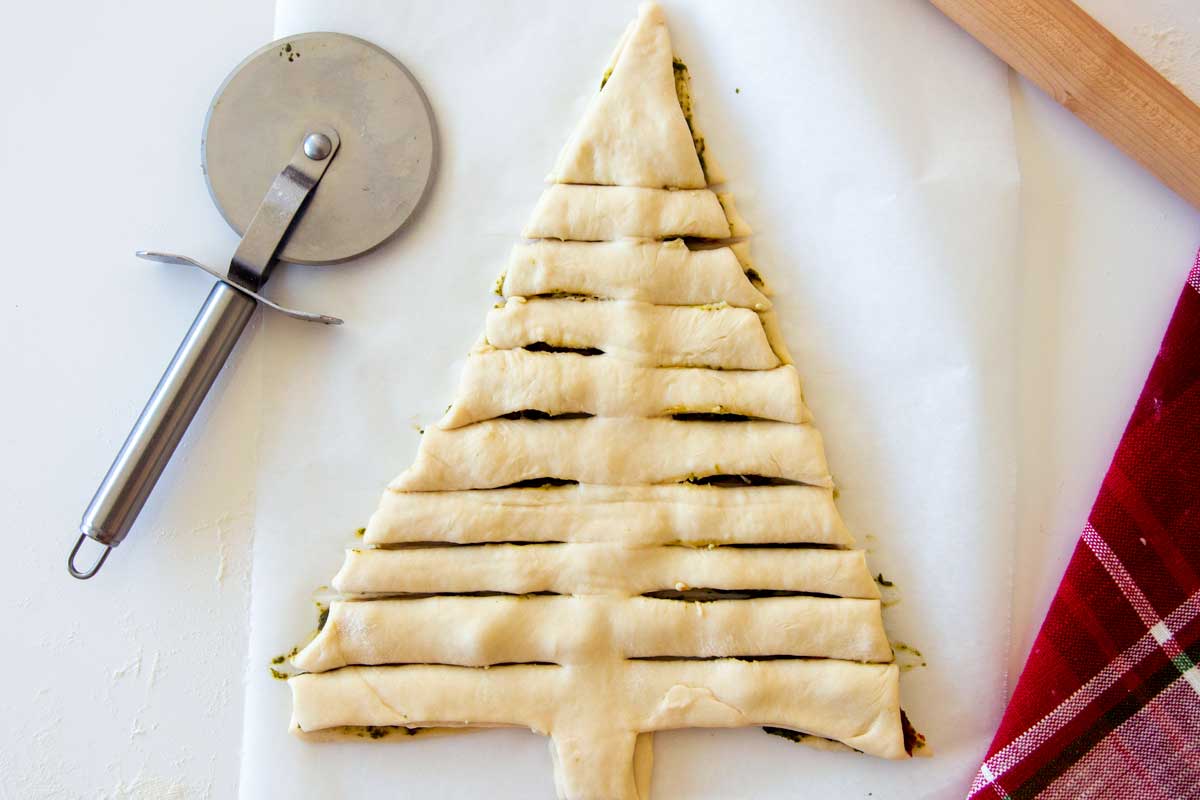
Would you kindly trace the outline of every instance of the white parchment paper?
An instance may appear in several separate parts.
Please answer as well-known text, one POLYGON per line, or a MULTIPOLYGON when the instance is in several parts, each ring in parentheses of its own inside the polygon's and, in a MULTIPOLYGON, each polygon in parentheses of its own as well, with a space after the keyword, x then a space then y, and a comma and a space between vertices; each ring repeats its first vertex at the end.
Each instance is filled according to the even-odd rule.
MULTIPOLYGON (((1013 346, 1017 293, 1018 181, 1004 69, 921 0, 667 2, 674 47, 691 69, 698 120, 755 235, 754 259, 777 291, 776 304, 842 493, 840 505, 878 571, 896 582, 899 602, 884 613, 892 639, 919 648, 928 664, 902 678, 903 705, 932 744, 933 758, 891 764, 852 754, 818 752, 751 730, 671 732, 655 735, 655 798, 961 798, 1003 710, 1009 620, 1015 420, 1013 346)), ((330 330, 268 315, 261 331, 264 379, 241 794, 245 797, 525 798, 554 796, 547 740, 522 730, 343 744, 307 744, 286 734, 291 695, 268 671, 269 659, 303 641, 314 627, 313 590, 328 582, 387 481, 410 462, 418 440, 417 426, 434 422, 452 398, 464 355, 482 327, 491 288, 561 146, 579 117, 636 3, 319 0, 279 0, 276 34, 335 29, 370 39, 397 55, 424 85, 436 115, 441 147, 439 174, 426 206, 395 241, 355 263, 329 268, 285 267, 269 291, 283 303, 343 316, 347 326, 330 330)))

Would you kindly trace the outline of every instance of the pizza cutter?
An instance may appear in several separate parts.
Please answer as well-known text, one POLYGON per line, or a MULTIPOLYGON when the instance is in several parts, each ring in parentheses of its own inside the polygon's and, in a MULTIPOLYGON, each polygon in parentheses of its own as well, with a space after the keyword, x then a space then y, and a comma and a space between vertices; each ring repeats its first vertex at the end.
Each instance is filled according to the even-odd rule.
POLYGON ((418 207, 431 180, 435 162, 435 128, 428 102, 415 78, 391 54, 364 40, 338 33, 316 32, 287 37, 259 49, 240 64, 220 86, 207 113, 201 145, 203 169, 210 194, 223 217, 242 237, 225 275, 183 255, 141 250, 136 255, 154 261, 199 267, 218 279, 81 519, 80 534, 67 561, 72 577, 90 579, 125 537, 250 318, 259 305, 300 320, 341 325, 341 319, 284 308, 260 294, 277 261, 310 265, 339 263, 371 250, 394 235, 418 207), (86 569, 76 566, 82 548, 89 538, 102 547, 86 569))

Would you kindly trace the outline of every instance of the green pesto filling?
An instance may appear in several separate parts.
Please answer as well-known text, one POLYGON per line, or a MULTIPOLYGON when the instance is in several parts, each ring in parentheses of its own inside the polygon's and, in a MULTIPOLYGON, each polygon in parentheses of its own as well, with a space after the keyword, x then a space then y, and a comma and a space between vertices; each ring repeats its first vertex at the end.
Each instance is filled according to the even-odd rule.
POLYGON ((401 726, 378 726, 369 725, 365 726, 344 726, 328 729, 328 731, 335 734, 365 738, 376 740, 395 735, 414 736, 426 729, 420 728, 412 728, 401 726))
POLYGON ((670 406, 663 410, 662 415, 667 416, 682 414, 706 413, 717 414, 724 414, 731 413, 728 408, 720 404, 716 404, 706 407, 691 407, 683 405, 670 406))
POLYGON ((721 473, 719 465, 714 469, 714 473, 706 476, 692 475, 685 479, 686 483, 699 486, 737 487, 746 486, 766 486, 773 485, 775 479, 757 475, 734 475, 721 473))
MULTIPOLYGON (((925 746, 925 736, 912 726, 904 709, 900 709, 900 728, 904 738, 904 751, 911 755, 925 746)), ((833 741, 841 745, 846 744, 835 739, 827 739, 822 736, 815 736, 809 733, 804 733, 786 728, 777 728, 770 726, 763 726, 763 730, 772 735, 802 744, 807 740, 816 740, 833 741)), ((863 752, 856 747, 850 747, 855 753, 863 752)))
POLYGON ((763 726, 763 730, 768 734, 781 737, 797 743, 802 742, 806 737, 806 735, 794 730, 787 729, 770 726, 763 726))
POLYGON ((530 420, 534 421, 572 419, 584 419, 593 417, 595 415, 585 412, 573 412, 545 411, 538 409, 523 409, 507 413, 501 414, 499 418, 513 420, 530 420))
POLYGON ((926 747, 926 739, 924 735, 917 731, 910 721, 905 711, 901 708, 900 712, 902 729, 904 740, 904 747, 907 753, 911 756, 918 750, 926 747))
POLYGON ((273 658, 270 663, 273 665, 281 665, 286 661, 296 656, 299 652, 300 648, 298 646, 292 648, 288 653, 279 655, 273 658))
MULTIPOLYGON (((903 745, 907 754, 911 756, 918 750, 926 746, 926 739, 924 735, 918 732, 911 723, 904 710, 900 709, 901 724, 903 737, 903 745)), ((763 730, 768 734, 781 737, 797 743, 803 743, 807 740, 814 740, 837 741, 793 730, 770 726, 763 726, 763 730)), ((854 748, 850 748, 858 752, 863 752, 854 748)))
MULTIPOLYGON (((784 738, 796 743, 804 743, 807 741, 832 743, 844 746, 844 742, 788 729, 770 726, 763 726, 762 730, 768 734, 784 738)), ((862 752, 854 748, 849 748, 857 752, 862 752)))
POLYGON ((907 672, 919 668, 928 666, 927 662, 920 651, 910 646, 900 642, 892 642, 893 652, 898 656, 905 653, 904 663, 900 663, 901 659, 897 656, 896 661, 901 672, 907 672))
POLYGON ((741 422, 748 421, 752 418, 747 415, 725 412, 678 412, 671 415, 674 420, 691 421, 728 422, 741 422))
POLYGON ((683 61, 676 57, 673 61, 674 78, 677 97, 686 122, 693 139, 694 144, 701 167, 707 178, 707 169, 705 157, 705 142, 704 137, 698 134, 694 123, 692 98, 690 92, 690 78, 687 66, 683 61))
POLYGON ((550 477, 544 477, 525 480, 514 483, 501 488, 540 489, 553 489, 568 486, 578 485, 578 481, 567 479, 562 479, 550 477))
POLYGON ((524 347, 525 350, 535 352, 572 353, 584 356, 590 356, 603 355, 604 351, 597 348, 587 347, 574 347, 560 344, 556 344, 545 342, 534 342, 524 347))
MULTIPOLYGON (((886 609, 898 605, 901 601, 900 593, 896 588, 896 583, 885 578, 881 572, 874 579, 881 589, 881 607, 886 609)), ((905 646, 901 646, 901 649, 910 649, 905 646)), ((920 653, 915 653, 919 659, 920 653)))

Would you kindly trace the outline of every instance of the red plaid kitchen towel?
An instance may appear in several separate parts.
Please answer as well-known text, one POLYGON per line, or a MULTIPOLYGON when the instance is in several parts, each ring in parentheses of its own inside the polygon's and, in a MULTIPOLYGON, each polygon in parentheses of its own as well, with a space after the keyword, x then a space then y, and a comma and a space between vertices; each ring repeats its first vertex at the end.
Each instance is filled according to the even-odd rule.
POLYGON ((1080 798, 1177 800, 1200 797, 1200 581, 1200 260, 1198 256, 1148 379, 1105 478, 1088 520, 987 756, 970 789, 969 798, 1080 798))

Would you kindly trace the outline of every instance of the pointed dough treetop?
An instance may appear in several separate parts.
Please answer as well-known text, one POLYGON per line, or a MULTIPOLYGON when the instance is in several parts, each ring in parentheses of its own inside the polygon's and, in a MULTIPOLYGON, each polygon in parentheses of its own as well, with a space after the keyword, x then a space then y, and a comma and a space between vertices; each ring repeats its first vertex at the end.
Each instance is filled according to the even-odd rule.
POLYGON ((550 177, 551 182, 666 188, 704 188, 707 184, 688 123, 678 99, 672 50, 663 10, 655 3, 642 4, 638 18, 625 33, 614 57, 611 71, 581 122, 565 146, 550 177))

